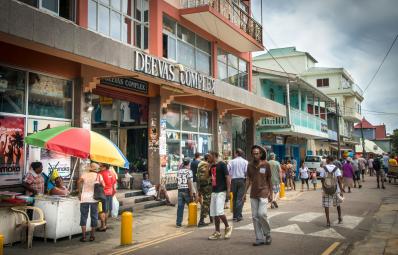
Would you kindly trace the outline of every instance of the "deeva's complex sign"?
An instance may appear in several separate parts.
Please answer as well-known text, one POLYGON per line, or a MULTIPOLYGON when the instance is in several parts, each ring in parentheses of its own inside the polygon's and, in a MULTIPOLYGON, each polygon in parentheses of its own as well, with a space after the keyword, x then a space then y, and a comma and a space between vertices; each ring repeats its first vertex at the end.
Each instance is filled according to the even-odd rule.
POLYGON ((143 72, 143 73, 157 77, 168 81, 175 82, 180 84, 191 88, 196 89, 209 93, 214 94, 214 88, 215 80, 211 77, 202 74, 194 70, 185 67, 181 68, 176 64, 170 63, 160 59, 151 56, 141 52, 135 51, 135 60, 134 67, 135 71, 143 72))

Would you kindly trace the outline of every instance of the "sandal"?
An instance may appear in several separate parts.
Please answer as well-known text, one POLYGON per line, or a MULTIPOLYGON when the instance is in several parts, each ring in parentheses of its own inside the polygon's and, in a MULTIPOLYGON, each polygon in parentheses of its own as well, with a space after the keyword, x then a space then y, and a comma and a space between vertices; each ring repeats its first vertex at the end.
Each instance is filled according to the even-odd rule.
POLYGON ((331 226, 330 223, 327 223, 326 226, 328 228, 332 227, 331 226))
POLYGON ((90 242, 95 241, 95 237, 94 236, 90 236, 89 242, 90 240, 90 242))
POLYGON ((106 232, 107 228, 107 227, 103 228, 97 228, 96 231, 99 232, 106 232))
POLYGON ((83 237, 81 237, 79 241, 82 242, 87 242, 87 239, 83 237))

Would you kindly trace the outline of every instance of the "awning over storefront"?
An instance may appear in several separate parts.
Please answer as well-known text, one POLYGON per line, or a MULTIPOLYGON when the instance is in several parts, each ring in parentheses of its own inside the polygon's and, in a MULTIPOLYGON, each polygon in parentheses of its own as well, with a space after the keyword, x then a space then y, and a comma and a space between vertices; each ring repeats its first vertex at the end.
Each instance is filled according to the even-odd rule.
MULTIPOLYGON (((382 154, 385 153, 383 150, 372 141, 365 139, 365 149, 366 153, 382 154)), ((363 151, 362 142, 360 145, 356 145, 355 147, 355 151, 358 153, 362 153, 363 151)))

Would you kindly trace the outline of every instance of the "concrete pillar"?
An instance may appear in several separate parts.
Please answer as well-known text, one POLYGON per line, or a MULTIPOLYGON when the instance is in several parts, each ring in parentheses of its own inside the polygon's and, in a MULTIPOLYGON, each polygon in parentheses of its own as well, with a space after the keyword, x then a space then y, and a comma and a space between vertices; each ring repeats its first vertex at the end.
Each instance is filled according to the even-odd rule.
POLYGON ((153 183, 160 183, 161 178, 160 163, 159 146, 162 146, 159 144, 160 124, 161 113, 160 100, 160 96, 156 96, 158 97, 153 97, 149 98, 149 102, 148 131, 148 140, 149 138, 148 147, 148 171, 150 179, 153 183))
POLYGON ((149 22, 150 26, 149 27, 149 53, 154 56, 162 58, 163 54, 163 49, 162 45, 163 41, 162 36, 163 25, 162 8, 163 1, 154 0, 150 0, 149 3, 149 11, 150 9, 149 22))
POLYGON ((299 86, 298 89, 298 94, 299 108, 300 113, 302 110, 302 99, 301 90, 299 86))
POLYGON ((247 124, 247 159, 252 161, 251 152, 250 150, 252 146, 256 144, 256 123, 255 118, 252 117, 248 119, 247 124))

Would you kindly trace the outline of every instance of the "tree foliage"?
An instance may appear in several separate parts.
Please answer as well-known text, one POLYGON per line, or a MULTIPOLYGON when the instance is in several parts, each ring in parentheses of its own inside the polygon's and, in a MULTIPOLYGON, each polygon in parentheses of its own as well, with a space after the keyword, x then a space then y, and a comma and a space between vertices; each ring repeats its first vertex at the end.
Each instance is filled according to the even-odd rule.
POLYGON ((392 148, 393 152, 397 154, 398 152, 398 129, 395 129, 393 132, 392 136, 391 134, 392 142, 392 148))

